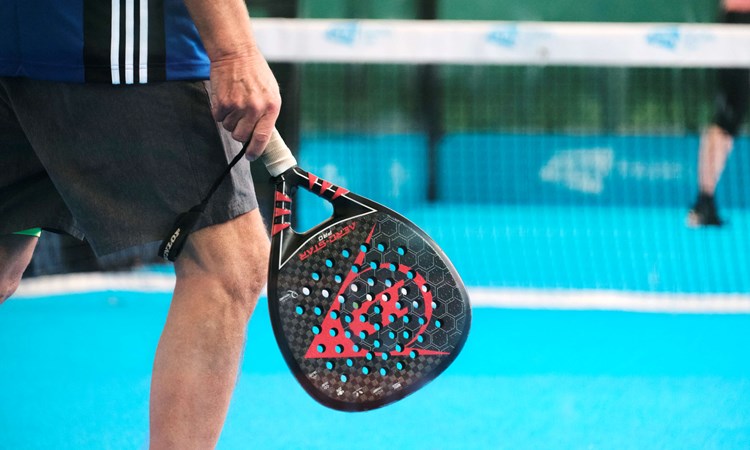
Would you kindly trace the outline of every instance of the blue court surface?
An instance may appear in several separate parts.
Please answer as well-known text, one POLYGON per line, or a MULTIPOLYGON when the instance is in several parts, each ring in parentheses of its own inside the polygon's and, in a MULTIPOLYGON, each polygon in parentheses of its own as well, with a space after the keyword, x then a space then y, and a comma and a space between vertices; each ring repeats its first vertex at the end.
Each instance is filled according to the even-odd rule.
MULTIPOLYGON (((424 136, 392 136, 304 140, 301 164, 318 175, 395 208, 426 230, 448 254, 470 289, 474 310, 473 326, 463 353, 437 380, 401 402, 367 413, 343 413, 324 408, 307 396, 286 367, 275 343, 264 298, 251 321, 242 372, 220 443, 219 449, 375 449, 750 449, 750 183, 745 183, 750 141, 743 137, 721 187, 722 211, 730 225, 720 229, 696 230, 684 226, 685 212, 694 194, 696 137, 598 137, 465 135, 446 137, 442 149, 456 158, 442 158, 437 203, 424 199, 424 136)), ((0 307, 0 449, 143 449, 147 447, 149 382, 152 360, 169 303, 169 285, 150 290, 88 280, 85 293, 69 294, 26 290, 0 307)))
MULTIPOLYGON (((679 314, 591 311, 475 308, 472 332, 463 353, 440 378, 399 403, 367 413, 344 413, 326 409, 306 396, 286 367, 274 343, 266 306, 262 302, 252 321, 241 375, 219 449, 687 449, 750 449, 750 316, 741 314, 679 314)), ((0 449, 144 449, 147 441, 149 381, 152 359, 169 303, 168 293, 108 292, 10 300, 0 310, 0 449)))

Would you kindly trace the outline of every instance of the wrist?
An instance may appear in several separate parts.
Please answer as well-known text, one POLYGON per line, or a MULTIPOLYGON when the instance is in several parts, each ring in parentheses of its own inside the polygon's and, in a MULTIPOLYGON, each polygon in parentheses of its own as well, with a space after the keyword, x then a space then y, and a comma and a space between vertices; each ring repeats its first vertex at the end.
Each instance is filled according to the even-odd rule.
POLYGON ((254 41, 225 45, 214 48, 206 48, 207 53, 210 61, 212 63, 242 59, 252 59, 261 54, 259 49, 254 41))

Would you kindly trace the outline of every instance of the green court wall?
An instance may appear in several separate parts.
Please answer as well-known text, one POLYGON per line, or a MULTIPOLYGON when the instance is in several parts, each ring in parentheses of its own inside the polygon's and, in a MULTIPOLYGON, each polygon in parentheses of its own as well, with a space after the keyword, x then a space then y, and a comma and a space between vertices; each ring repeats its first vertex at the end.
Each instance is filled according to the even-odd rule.
MULTIPOLYGON (((660 1, 638 0, 539 0, 513 1, 485 0, 443 0, 438 3, 439 18, 455 20, 520 20, 598 22, 711 22, 715 20, 718 4, 716 0, 664 0, 660 1)), ((334 18, 407 19, 417 17, 418 0, 299 0, 299 12, 301 17, 318 18, 334 18)))

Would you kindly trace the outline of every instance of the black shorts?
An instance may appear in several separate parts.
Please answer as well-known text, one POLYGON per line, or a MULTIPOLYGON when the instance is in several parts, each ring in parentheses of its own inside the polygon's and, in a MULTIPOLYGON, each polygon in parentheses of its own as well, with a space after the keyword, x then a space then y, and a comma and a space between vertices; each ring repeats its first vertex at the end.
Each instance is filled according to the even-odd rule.
MULTIPOLYGON (((206 82, 168 82, 140 85, 75 84, 0 77, 0 235, 36 227, 86 239, 99 256, 165 238, 178 214, 199 203, 241 146, 216 124, 211 115, 206 82)), ((242 159, 214 195, 196 229, 227 221, 257 207, 248 161, 242 159)))
MULTIPOLYGON (((718 90, 716 98, 716 110, 713 122, 719 126, 732 136, 736 136, 747 112, 750 100, 750 70, 741 68, 718 69, 717 74, 718 90)), ((722 22, 729 24, 750 24, 750 13, 738 12, 726 12, 722 17, 722 22)))

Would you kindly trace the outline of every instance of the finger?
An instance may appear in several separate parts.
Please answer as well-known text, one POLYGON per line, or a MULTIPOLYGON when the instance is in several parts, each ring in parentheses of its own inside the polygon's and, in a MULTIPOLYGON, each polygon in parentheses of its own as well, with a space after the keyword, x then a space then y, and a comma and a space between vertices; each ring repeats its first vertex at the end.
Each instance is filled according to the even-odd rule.
POLYGON ((251 160, 258 158, 262 154, 271 138, 274 128, 276 117, 272 115, 264 115, 257 123, 252 133, 252 138, 248 146, 247 153, 247 158, 251 160))
POLYGON ((240 121, 245 119, 242 111, 235 110, 231 113, 225 116, 224 120, 221 123, 223 128, 231 133, 235 134, 234 133, 240 121))
POLYGON ((234 110, 226 106, 225 102, 220 101, 217 94, 212 89, 211 98, 211 109, 212 115, 215 121, 221 124, 226 118, 226 117, 234 110))
POLYGON ((232 131, 232 138, 237 141, 244 143, 250 140, 254 132, 255 124, 257 123, 257 119, 255 117, 251 117, 245 116, 238 121, 235 128, 232 131))

